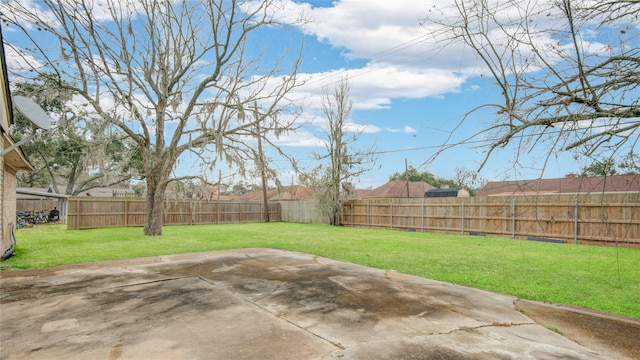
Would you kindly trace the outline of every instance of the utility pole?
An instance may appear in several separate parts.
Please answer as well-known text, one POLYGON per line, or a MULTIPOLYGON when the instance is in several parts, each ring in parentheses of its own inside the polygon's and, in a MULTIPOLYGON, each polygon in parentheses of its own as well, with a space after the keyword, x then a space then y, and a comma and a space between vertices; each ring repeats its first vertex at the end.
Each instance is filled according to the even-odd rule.
POLYGON ((407 198, 411 197, 410 196, 409 187, 409 179, 408 166, 408 162, 406 157, 405 160, 405 176, 406 182, 407 198))

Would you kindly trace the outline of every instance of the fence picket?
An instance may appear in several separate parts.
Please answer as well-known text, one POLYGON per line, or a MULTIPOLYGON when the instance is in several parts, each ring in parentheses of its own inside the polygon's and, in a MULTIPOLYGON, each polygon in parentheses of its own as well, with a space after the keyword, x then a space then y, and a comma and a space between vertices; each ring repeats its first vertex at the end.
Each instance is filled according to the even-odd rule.
MULTIPOLYGON (((82 198, 78 197, 70 199, 67 217, 67 227, 73 229, 81 229, 122 226, 127 227, 139 227, 144 225, 146 201, 142 199, 138 199, 122 197, 106 198, 82 198)), ((165 225, 188 224, 188 225, 201 224, 243 222, 261 222, 263 217, 263 202, 241 202, 231 201, 223 202, 180 200, 169 200, 164 203, 163 216, 165 225)), ((268 205, 273 221, 280 221, 280 206, 275 202, 268 205)))
POLYGON ((640 247, 640 192, 633 193, 579 194, 480 197, 462 198, 365 199, 351 200, 344 204, 343 225, 348 226, 410 230, 418 228, 426 232, 484 235, 520 239, 557 240, 565 242, 640 247))
MULTIPOLYGON (((640 247, 640 192, 628 193, 510 196, 458 198, 434 198, 370 199, 352 200, 344 203, 342 226, 381 228, 399 230, 420 229, 424 232, 433 232, 482 235, 523 239, 532 238, 559 240, 566 242, 640 247)), ((68 201, 67 226, 71 229, 80 229, 121 226, 144 226, 146 203, 143 199, 122 197, 116 198, 76 197, 68 201)), ((247 222, 263 222, 264 204, 260 202, 171 200, 165 203, 165 224, 201 224, 247 222)), ((270 202, 269 209, 271 221, 314 223, 327 223, 326 217, 320 212, 316 201, 270 202)))

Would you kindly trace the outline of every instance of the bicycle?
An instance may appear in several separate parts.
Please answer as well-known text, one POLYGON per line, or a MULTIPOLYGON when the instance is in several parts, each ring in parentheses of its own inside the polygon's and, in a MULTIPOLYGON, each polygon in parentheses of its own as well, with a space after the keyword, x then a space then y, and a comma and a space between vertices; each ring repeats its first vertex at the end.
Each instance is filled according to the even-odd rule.
POLYGON ((30 212, 19 211, 17 212, 16 213, 16 228, 32 228, 33 226, 33 221, 30 212))

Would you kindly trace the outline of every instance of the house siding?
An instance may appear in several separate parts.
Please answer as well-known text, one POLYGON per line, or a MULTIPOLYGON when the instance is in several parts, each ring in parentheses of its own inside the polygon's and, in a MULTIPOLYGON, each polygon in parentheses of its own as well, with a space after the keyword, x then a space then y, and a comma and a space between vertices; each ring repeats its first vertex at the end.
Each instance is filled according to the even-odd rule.
POLYGON ((5 239, 9 240, 9 247, 10 245, 10 238, 5 235, 5 226, 6 222, 5 217, 5 204, 7 203, 5 200, 5 179, 4 172, 5 174, 4 168, 5 170, 4 163, 4 158, 3 155, 0 159, 0 169, 3 169, 0 172, 0 218, 0 229, 2 236, 0 239, 0 257, 6 251, 5 246, 5 239))
POLYGON ((4 165, 4 161, 3 160, 2 183, 2 236, 0 250, 0 255, 4 254, 11 246, 11 226, 15 224, 16 202, 16 195, 15 191, 8 191, 15 188, 17 182, 16 171, 10 167, 4 165))
MULTIPOLYGON (((24 156, 21 150, 18 148, 0 157, 0 202, 2 203, 0 215, 0 228, 2 235, 0 242, 0 257, 11 247, 11 224, 15 224, 16 202, 16 189, 17 179, 16 175, 18 170, 32 170, 32 166, 24 156)), ((9 147, 13 144, 13 139, 8 135, 10 126, 13 122, 11 101, 10 100, 10 91, 8 79, 1 27, 0 28, 0 142, 3 150, 9 147)))

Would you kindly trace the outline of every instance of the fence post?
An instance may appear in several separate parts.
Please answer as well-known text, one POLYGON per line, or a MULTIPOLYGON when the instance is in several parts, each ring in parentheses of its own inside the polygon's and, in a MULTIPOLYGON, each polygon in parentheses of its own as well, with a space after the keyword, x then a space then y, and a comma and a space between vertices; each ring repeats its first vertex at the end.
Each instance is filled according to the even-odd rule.
POLYGON ((421 232, 424 232, 424 225, 425 207, 425 199, 423 196, 422 200, 421 211, 421 232))
POLYGON ((461 205, 461 235, 464 235, 464 217, 465 205, 464 200, 462 200, 461 205))
POLYGON ((511 223, 512 231, 512 239, 515 239, 515 232, 516 214, 516 201, 514 197, 512 200, 511 213, 512 211, 512 225, 511 223))
POLYGON ((124 226, 125 228, 128 227, 128 218, 129 202, 128 198, 125 198, 124 201, 124 226))
POLYGON ((367 227, 370 228, 370 202, 368 201, 366 201, 366 209, 367 223, 367 227))
POLYGON ((390 229, 393 229, 393 201, 390 201, 390 229))
POLYGON ((574 200, 574 244, 577 244, 578 228, 578 200, 576 197, 574 200))
POLYGON ((80 228, 81 211, 80 210, 80 201, 78 198, 76 201, 76 230, 79 230, 80 228))
POLYGON ((353 206, 353 202, 350 203, 350 204, 351 226, 354 227, 354 221, 353 206))

